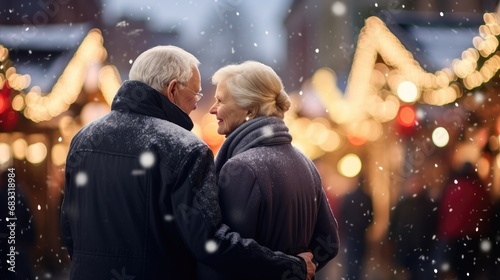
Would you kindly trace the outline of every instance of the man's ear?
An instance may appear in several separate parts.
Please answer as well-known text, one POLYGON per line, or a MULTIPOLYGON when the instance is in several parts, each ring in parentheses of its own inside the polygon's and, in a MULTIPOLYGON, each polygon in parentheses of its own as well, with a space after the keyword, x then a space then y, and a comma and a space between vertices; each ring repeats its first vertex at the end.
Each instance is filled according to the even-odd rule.
POLYGON ((174 102, 175 98, 175 96, 177 93, 177 85, 178 81, 175 79, 174 79, 163 89, 165 90, 161 93, 165 96, 172 102, 174 102))

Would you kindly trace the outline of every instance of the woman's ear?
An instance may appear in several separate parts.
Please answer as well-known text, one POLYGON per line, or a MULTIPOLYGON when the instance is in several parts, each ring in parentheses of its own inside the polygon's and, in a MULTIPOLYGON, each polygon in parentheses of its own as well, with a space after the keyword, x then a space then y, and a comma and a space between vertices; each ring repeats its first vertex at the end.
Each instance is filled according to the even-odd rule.
POLYGON ((247 117, 250 119, 252 119, 256 117, 257 116, 258 108, 255 106, 254 106, 249 109, 248 109, 247 113, 247 117))
POLYGON ((162 94, 168 98, 171 102, 174 102, 175 98, 175 94, 177 94, 177 86, 176 88, 178 81, 175 79, 174 79, 164 88, 164 92, 162 94))

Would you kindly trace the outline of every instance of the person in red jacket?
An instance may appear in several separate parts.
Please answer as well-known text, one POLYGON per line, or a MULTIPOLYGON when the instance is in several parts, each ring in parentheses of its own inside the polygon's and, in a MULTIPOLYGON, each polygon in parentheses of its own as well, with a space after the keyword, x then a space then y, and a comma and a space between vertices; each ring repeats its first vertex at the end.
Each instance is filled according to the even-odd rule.
POLYGON ((437 264, 440 271, 450 269, 449 273, 456 274, 458 279, 474 279, 477 274, 480 267, 480 243, 483 238, 487 238, 489 234, 489 229, 491 205, 491 201, 489 193, 484 186, 471 163, 466 162, 462 167, 457 174, 451 176, 448 187, 447 187, 440 201, 437 233, 438 247, 438 260, 437 264))

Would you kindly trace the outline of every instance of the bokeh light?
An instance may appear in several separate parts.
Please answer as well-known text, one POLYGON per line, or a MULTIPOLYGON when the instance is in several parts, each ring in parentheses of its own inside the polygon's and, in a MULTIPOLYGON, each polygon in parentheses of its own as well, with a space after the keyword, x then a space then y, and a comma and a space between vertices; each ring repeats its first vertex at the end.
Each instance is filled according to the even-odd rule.
POLYGON ((397 94, 400 99, 405 102, 410 103, 416 101, 418 97, 418 90, 416 85, 412 82, 408 81, 403 81, 405 82, 400 83, 397 89, 397 94))
POLYGON ((25 103, 24 97, 23 94, 18 94, 13 98, 11 106, 14 110, 19 111, 23 110, 26 104, 25 103))
POLYGON ((447 130, 443 127, 437 127, 432 133, 432 140, 435 146, 439 147, 443 147, 447 145, 449 141, 449 134, 447 130))
POLYGON ((67 154, 68 152, 68 148, 65 144, 57 143, 52 147, 51 154, 52 163, 56 166, 62 166, 66 161, 67 154))
POLYGON ((347 9, 346 4, 340 1, 337 1, 333 3, 331 7, 332 11, 333 14, 337 16, 342 16, 346 14, 347 9))
POLYGON ((402 106, 400 109, 397 120, 399 124, 406 127, 410 127, 413 126, 416 120, 416 113, 413 107, 409 106, 402 106))
POLYGON ((45 144, 41 142, 37 142, 28 146, 27 151, 26 158, 30 163, 34 164, 38 164, 45 160, 45 159, 47 155, 47 148, 45 144))
POLYGON ((14 158, 21 160, 25 159, 27 151, 28 144, 27 144, 26 140, 22 138, 17 138, 19 139, 14 140, 12 144, 13 154, 14 158))
POLYGON ((7 143, 0 143, 0 167, 3 167, 7 165, 11 160, 12 159, 12 155, 10 147, 7 143))
POLYGON ((362 166, 362 163, 359 157, 355 154, 350 153, 350 154, 345 155, 342 159, 339 160, 337 168, 338 168, 339 173, 346 177, 351 178, 357 176, 361 170, 362 166))

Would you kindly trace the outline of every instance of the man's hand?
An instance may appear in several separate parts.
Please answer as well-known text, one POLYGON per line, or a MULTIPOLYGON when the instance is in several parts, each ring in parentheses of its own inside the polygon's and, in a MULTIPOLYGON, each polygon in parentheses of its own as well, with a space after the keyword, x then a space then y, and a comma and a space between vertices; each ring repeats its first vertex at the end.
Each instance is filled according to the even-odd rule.
POLYGON ((298 256, 304 259, 306 263, 307 269, 307 280, 312 280, 315 275, 316 267, 312 260, 313 256, 314 255, 310 252, 305 252, 298 254, 298 256))

